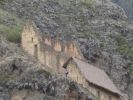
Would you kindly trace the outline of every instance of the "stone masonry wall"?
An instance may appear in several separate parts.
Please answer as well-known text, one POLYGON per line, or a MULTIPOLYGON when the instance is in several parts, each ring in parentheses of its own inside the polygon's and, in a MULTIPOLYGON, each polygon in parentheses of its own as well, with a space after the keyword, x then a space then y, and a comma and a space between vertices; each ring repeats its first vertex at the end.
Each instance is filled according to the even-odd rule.
POLYGON ((52 38, 48 35, 43 37, 40 36, 34 23, 32 22, 28 22, 25 26, 23 31, 22 34, 22 46, 25 51, 29 54, 36 57, 36 59, 38 59, 42 64, 46 65, 59 73, 62 73, 63 71, 62 67, 61 69, 63 63, 65 63, 69 57, 74 57, 83 58, 83 57, 80 50, 79 49, 74 42, 69 42, 63 43, 60 38, 50 39, 52 38))
POLYGON ((91 84, 89 84, 89 88, 88 88, 90 92, 91 92, 101 100, 121 100, 118 98, 120 97, 115 94, 113 94, 101 88, 98 88, 98 87, 91 84))
POLYGON ((35 26, 34 23, 30 22, 31 23, 27 23, 24 28, 22 34, 22 45, 23 49, 31 55, 33 56, 37 56, 35 57, 42 63, 44 63, 44 57, 43 50, 40 48, 42 48, 41 45, 40 40, 41 42, 39 35, 36 34, 38 34, 36 30, 35 32, 35 26), (34 25, 34 27, 32 26, 31 25, 31 24, 34 25))
MULTIPOLYGON (((65 74, 65 69, 62 67, 65 62, 71 57, 76 57, 82 59, 84 59, 79 48, 78 47, 73 41, 70 41, 65 43, 61 42, 61 39, 57 37, 58 38, 53 39, 49 36, 42 37, 40 36, 34 23, 30 22, 26 24, 22 33, 22 46, 25 51, 31 55, 36 57, 40 62, 50 68, 57 73, 66 75, 65 74)), ((69 77, 74 81, 78 83, 83 85, 85 87, 89 88, 90 91, 95 95, 101 99, 99 100, 118 100, 115 95, 110 94, 112 93, 107 93, 107 92, 101 89, 99 89, 93 86, 88 85, 88 83, 78 68, 75 62, 71 61, 71 63, 69 64, 67 69, 69 73, 68 76, 69 77)))

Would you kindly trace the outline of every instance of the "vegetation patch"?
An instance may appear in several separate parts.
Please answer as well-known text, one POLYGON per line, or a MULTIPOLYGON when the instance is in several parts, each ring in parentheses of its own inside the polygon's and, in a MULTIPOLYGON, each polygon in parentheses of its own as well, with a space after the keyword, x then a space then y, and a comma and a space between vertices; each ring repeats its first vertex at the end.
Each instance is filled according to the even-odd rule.
POLYGON ((94 5, 95 1, 94 3, 94 0, 84 0, 86 1, 82 1, 81 4, 87 6, 88 7, 92 7, 90 6, 94 5))
POLYGON ((6 75, 2 74, 0 74, 0 83, 5 83, 9 81, 10 79, 10 77, 6 75))
POLYGON ((42 74, 44 74, 45 77, 48 78, 51 76, 51 73, 44 70, 38 70, 37 73, 42 74))
MULTIPOLYGON (((114 38, 116 42, 117 47, 116 50, 118 52, 122 55, 127 59, 131 59, 133 62, 133 46, 130 46, 126 39, 124 39, 126 38, 121 35, 118 35, 114 37, 114 38)), ((128 72, 133 73, 133 63, 130 63, 126 66, 128 70, 128 72)))
POLYGON ((89 32, 79 32, 78 34, 79 36, 85 38, 83 37, 89 38, 91 36, 98 37, 99 35, 100 34, 95 32, 91 32, 87 31, 89 32))
POLYGON ((13 27, 8 28, 10 29, 5 30, 6 32, 6 39, 11 42, 20 43, 21 42, 21 38, 22 26, 15 26, 13 27))
POLYGON ((4 34, 7 40, 11 42, 20 43, 21 39, 21 33, 23 28, 23 24, 22 20, 17 17, 13 14, 11 14, 1 9, 0 10, 0 32, 4 34), (8 24, 11 22, 13 24, 8 24))
POLYGON ((131 58, 133 59, 133 47, 129 45, 129 44, 125 39, 123 36, 116 36, 115 41, 116 39, 117 46, 116 51, 120 52, 122 55, 126 55, 131 58))
POLYGON ((0 5, 4 3, 3 2, 6 0, 0 0, 0 5))

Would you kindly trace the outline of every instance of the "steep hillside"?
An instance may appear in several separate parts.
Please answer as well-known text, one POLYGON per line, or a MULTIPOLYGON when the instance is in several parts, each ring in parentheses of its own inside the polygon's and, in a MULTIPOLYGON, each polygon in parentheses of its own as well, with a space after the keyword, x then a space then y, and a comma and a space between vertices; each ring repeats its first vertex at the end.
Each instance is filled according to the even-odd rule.
POLYGON ((124 8, 124 9, 126 12, 129 18, 129 20, 133 21, 133 0, 112 0, 113 2, 119 5, 123 8, 124 8))
POLYGON ((10 13, 0 8, 0 31, 6 38, 7 36, 7 39, 13 42, 20 42, 20 36, 23 26, 23 20, 18 18, 15 14, 10 13))
POLYGON ((14 44, 8 42, 2 39, 1 34, 0 37, 0 83, 0 100, 72 100, 77 100, 78 97, 78 100, 99 100, 93 96, 90 92, 81 86, 70 80, 69 80, 62 76, 56 75, 50 72, 50 70, 45 68, 45 67, 40 64, 33 58, 29 56, 14 44), (42 69, 44 68, 47 70, 42 69))
MULTIPOLYGON (((21 20, 31 19, 35 21, 37 25, 41 30, 42 33, 49 33, 53 35, 57 33, 62 33, 62 36, 64 39, 71 38, 75 39, 79 44, 84 55, 88 60, 88 62, 94 63, 98 63, 99 67, 103 68, 111 77, 114 81, 118 88, 129 97, 129 100, 133 100, 133 61, 133 25, 129 24, 127 21, 127 17, 124 12, 120 7, 115 4, 114 4, 108 0, 87 0, 84 2, 80 2, 80 0, 74 1, 76 0, 65 1, 67 0, 11 0, 4 0, 3 4, 0 6, 3 11, 14 15, 21 20)), ((9 24, 13 25, 12 24, 9 20, 4 23, 3 21, 1 24, 9 24)), ((1 19, 5 19, 7 17, 5 17, 1 19)))

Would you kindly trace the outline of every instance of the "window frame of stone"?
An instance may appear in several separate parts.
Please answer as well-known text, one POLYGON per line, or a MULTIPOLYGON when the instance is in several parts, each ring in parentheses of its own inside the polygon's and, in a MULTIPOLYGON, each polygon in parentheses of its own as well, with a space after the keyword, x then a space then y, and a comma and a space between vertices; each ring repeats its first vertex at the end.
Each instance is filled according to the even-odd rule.
POLYGON ((37 60, 38 58, 38 45, 36 43, 34 46, 34 55, 37 60))

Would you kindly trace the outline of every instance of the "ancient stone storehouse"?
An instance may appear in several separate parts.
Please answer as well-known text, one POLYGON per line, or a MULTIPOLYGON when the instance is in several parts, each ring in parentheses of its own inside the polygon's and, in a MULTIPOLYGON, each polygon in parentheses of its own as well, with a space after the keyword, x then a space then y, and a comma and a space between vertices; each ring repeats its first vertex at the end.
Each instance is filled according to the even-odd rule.
POLYGON ((56 37, 52 38, 48 35, 41 34, 36 26, 32 21, 28 21, 24 27, 22 34, 22 46, 25 51, 29 54, 35 57, 38 61, 51 69, 55 72, 59 74, 65 75, 69 78, 70 78, 74 81, 82 85, 87 88, 91 92, 101 100, 119 100, 121 92, 120 94, 120 92, 116 87, 111 80, 104 71, 92 65, 87 63, 82 54, 78 46, 75 42, 71 40, 67 41, 62 41, 60 37, 56 37))

